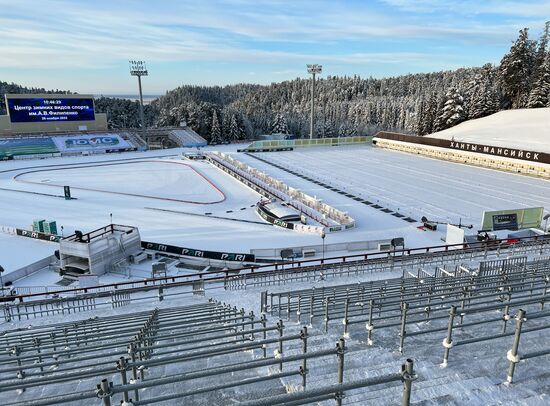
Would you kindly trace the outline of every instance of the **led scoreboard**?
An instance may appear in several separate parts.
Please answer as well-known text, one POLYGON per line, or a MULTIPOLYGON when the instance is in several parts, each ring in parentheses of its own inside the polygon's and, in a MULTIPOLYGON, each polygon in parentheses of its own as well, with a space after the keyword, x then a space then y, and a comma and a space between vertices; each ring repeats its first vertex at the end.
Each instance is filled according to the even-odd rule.
POLYGON ((10 98, 6 94, 8 114, 12 123, 52 122, 81 121, 95 121, 94 106, 93 98, 59 97, 45 98, 41 97, 17 98, 10 98))

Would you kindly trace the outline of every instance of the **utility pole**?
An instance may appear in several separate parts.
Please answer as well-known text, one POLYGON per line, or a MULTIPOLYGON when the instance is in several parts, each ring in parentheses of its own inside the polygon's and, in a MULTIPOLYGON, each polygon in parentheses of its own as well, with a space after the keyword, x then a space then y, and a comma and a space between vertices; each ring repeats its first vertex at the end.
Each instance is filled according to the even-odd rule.
POLYGON ((144 61, 138 61, 132 60, 129 61, 130 69, 130 75, 138 77, 138 81, 140 102, 140 120, 141 128, 144 135, 145 133, 144 111, 143 104, 143 100, 141 78, 143 76, 148 76, 148 72, 144 61))
POLYGON ((315 75, 322 73, 322 65, 314 64, 308 64, 307 67, 308 73, 312 74, 311 98, 311 107, 310 130, 310 139, 313 139, 314 125, 314 112, 315 108, 314 107, 315 85, 315 75))

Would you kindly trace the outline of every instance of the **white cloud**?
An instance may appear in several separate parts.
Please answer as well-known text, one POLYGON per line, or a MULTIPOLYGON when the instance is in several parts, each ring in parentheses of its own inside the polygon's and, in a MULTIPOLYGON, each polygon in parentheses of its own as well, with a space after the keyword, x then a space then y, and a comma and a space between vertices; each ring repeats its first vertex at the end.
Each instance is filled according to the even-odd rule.
POLYGON ((460 15, 504 15, 516 17, 548 17, 550 9, 550 0, 531 0, 517 1, 495 0, 485 0, 481 1, 477 0, 383 0, 383 2, 393 7, 411 12, 424 13, 438 13, 445 12, 460 15))
MULTIPOLYGON (((301 74, 295 67, 313 60, 324 64, 396 66, 400 64, 419 65, 429 60, 437 61, 441 67, 459 63, 460 58, 453 54, 453 46, 460 44, 472 45, 507 46, 528 17, 537 22, 549 13, 542 12, 549 1, 526 2, 457 0, 453 2, 445 0, 380 0, 376 3, 361 1, 300 0, 292 2, 283 0, 201 0, 140 2, 127 0, 96 0, 89 2, 74 0, 28 0, 24 1, 0 0, 0 68, 7 72, 41 69, 74 68, 92 70, 111 70, 126 68, 127 59, 146 59, 150 64, 170 62, 202 62, 262 64, 275 65, 258 76, 268 71, 280 77, 301 74), (496 12, 507 15, 506 19, 479 20, 476 15, 496 12)), ((242 70, 243 80, 255 66, 242 70)))
MULTIPOLYGON (((426 22, 414 18, 400 20, 357 3, 347 6, 343 3, 303 0, 299 2, 232 0, 142 3, 140 8, 132 2, 107 2, 49 1, 44 8, 44 2, 30 1, 16 3, 0 0, 11 15, 0 20, 0 50, 13 56, 15 47, 19 56, 27 51, 31 55, 21 60, 21 65, 35 54, 37 58, 43 53, 36 54, 37 48, 57 50, 62 58, 78 57, 86 64, 100 56, 107 61, 124 58, 137 54, 160 60, 214 59, 218 56, 230 56, 237 48, 246 54, 269 55, 264 43, 315 45, 319 46, 328 41, 335 43, 346 41, 367 42, 381 39, 395 41, 416 38, 439 40, 443 38, 493 42, 510 40, 510 23, 500 25, 441 21, 426 22)), ((445 1, 422 0, 417 2, 401 0, 385 0, 398 7, 425 7, 452 3, 445 1)), ((17 61, 10 61, 10 65, 17 65, 17 61)), ((50 60, 43 63, 56 64, 50 60)))

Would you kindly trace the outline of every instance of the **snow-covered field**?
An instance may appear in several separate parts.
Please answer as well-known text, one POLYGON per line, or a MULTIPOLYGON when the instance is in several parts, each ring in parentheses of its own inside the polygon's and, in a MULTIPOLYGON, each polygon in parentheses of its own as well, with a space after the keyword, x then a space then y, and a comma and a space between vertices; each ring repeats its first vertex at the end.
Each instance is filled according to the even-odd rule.
MULTIPOLYGON (((112 213, 114 223, 138 226, 144 240, 202 249, 238 252, 247 252, 256 248, 290 247, 320 244, 319 236, 298 233, 264 224, 253 208, 261 196, 207 162, 181 160, 177 155, 182 151, 177 150, 4 162, 0 164, 0 225, 29 229, 34 219, 41 218, 57 221, 67 235, 75 230, 90 231, 108 224, 112 213), (71 185, 75 200, 66 201, 61 197, 64 185, 71 185)), ((365 146, 307 149, 286 152, 257 154, 262 158, 297 171, 417 220, 424 216, 437 221, 472 224, 475 230, 479 225, 483 210, 536 206, 550 207, 550 182, 543 180, 446 162, 365 146)), ((221 148, 239 159, 350 214, 358 221, 355 229, 327 235, 326 244, 405 237, 406 246, 413 247, 442 244, 444 228, 437 232, 418 230, 419 223, 409 223, 389 214, 236 151, 238 145, 221 148)), ((30 245, 38 248, 32 252, 44 254, 44 243, 32 241, 21 243, 22 237, 3 236, 0 245, 0 264, 8 264, 7 269, 16 269, 36 260, 36 255, 25 257, 30 245)))
MULTIPOLYGON (((483 211, 540 206, 550 208, 550 181, 443 161, 367 146, 333 148, 257 154, 261 158, 302 173, 391 209, 398 211, 415 219, 425 216, 431 220, 454 223, 473 224, 475 230, 480 227, 483 211)), ((380 217, 380 212, 326 189, 246 155, 239 153, 238 158, 306 192, 322 198, 340 209, 348 211, 358 222, 361 228, 368 230, 401 225, 403 221, 399 219, 387 219, 388 215, 380 217)))
POLYGON ((58 189, 66 184, 74 189, 91 190, 108 194, 118 193, 136 197, 182 200, 202 204, 209 204, 223 201, 225 197, 221 191, 197 170, 192 166, 184 162, 173 160, 153 160, 149 161, 126 162, 99 164, 103 166, 82 166, 59 168, 47 168, 28 171, 18 176, 16 181, 50 186, 58 189))

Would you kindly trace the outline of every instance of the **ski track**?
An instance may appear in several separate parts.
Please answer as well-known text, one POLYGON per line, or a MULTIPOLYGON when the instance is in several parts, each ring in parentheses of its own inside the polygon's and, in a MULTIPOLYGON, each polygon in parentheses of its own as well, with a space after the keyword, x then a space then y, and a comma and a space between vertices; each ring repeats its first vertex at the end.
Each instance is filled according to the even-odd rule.
MULTIPOLYGON (((413 216, 420 211, 429 217, 457 221, 459 217, 464 221, 478 223, 484 210, 496 210, 507 208, 541 206, 550 207, 550 181, 520 175, 422 157, 410 154, 378 149, 373 147, 356 147, 328 151, 318 149, 271 153, 258 153, 259 157, 348 191, 374 202, 413 216)), ((288 180, 292 184, 304 180, 288 173, 279 178, 288 180)), ((278 169, 266 164, 260 167, 270 173, 279 174, 278 169)), ((307 192, 314 193, 319 191, 318 185, 313 184, 310 188, 301 187, 307 192)), ((362 206, 355 202, 351 206, 362 206)), ((251 166, 258 166, 258 160, 251 166)), ((344 206, 335 202, 335 206, 344 206)))

